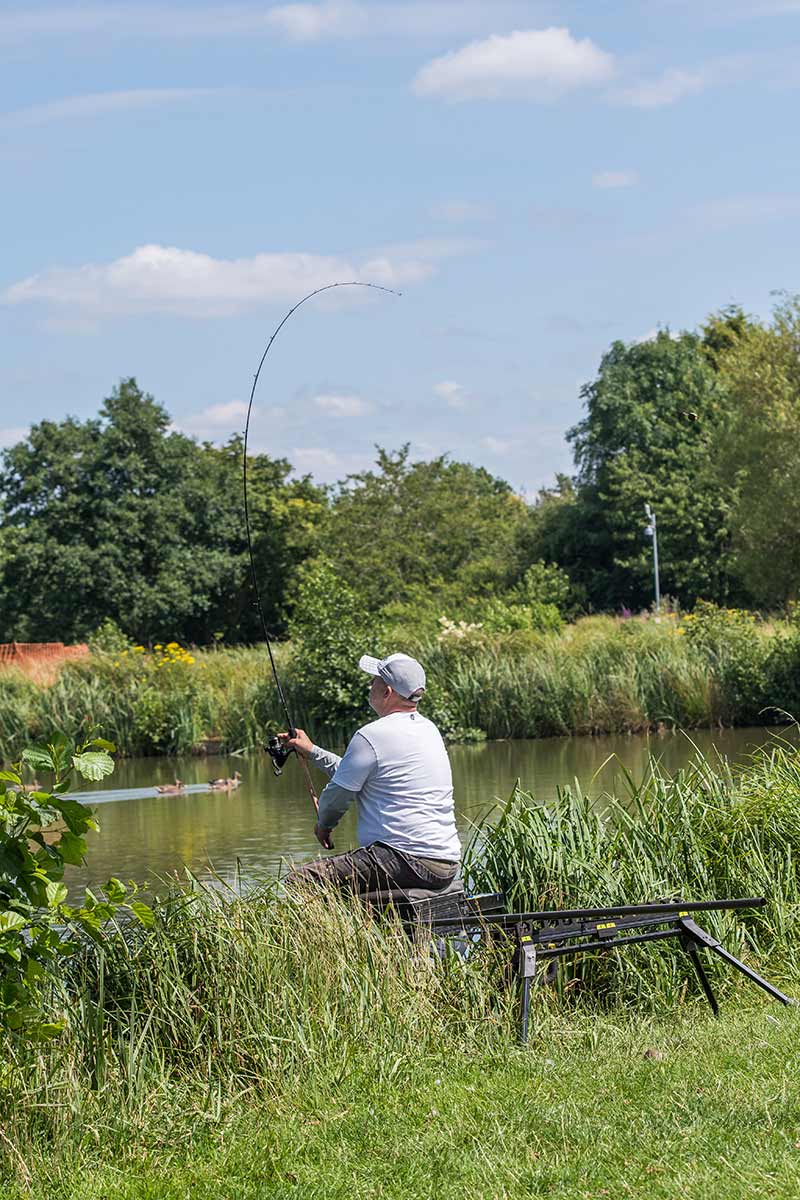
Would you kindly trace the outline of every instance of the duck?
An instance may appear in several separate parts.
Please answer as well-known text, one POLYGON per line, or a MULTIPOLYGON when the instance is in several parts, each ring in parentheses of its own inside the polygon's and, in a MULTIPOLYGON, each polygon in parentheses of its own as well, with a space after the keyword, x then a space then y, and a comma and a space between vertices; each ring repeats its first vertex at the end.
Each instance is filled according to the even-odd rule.
POLYGON ((232 778, 219 778, 208 781, 208 786, 210 790, 231 790, 240 786, 241 780, 241 775, 237 770, 232 778))
POLYGON ((183 782, 176 778, 174 784, 162 785, 156 786, 157 793, 162 794, 172 794, 181 793, 185 790, 185 785, 183 782))

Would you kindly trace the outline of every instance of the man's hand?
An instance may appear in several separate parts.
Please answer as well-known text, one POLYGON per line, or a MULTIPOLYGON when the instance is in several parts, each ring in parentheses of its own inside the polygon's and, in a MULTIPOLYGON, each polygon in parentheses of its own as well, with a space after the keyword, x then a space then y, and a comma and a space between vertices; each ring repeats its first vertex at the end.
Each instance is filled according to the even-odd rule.
POLYGON ((317 823, 314 828, 314 834, 319 843, 326 849, 333 849, 334 847, 331 835, 331 830, 324 828, 317 823))
POLYGON ((297 754, 305 758, 308 758, 313 748, 313 743, 304 730, 297 728, 294 737, 290 737, 289 733, 285 732, 279 733, 278 737, 283 741, 286 746, 295 750, 297 754))

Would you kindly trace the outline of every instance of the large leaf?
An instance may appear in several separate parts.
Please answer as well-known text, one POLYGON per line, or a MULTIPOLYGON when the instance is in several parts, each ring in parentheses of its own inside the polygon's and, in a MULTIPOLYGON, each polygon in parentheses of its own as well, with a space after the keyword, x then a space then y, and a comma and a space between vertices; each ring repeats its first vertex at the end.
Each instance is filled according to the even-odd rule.
POLYGON ((27 918, 22 914, 12 911, 0 912, 0 934, 21 928, 27 924, 27 918))
POLYGON ((97 826, 90 809, 77 800, 67 798, 54 800, 54 806, 60 813, 71 831, 76 834, 81 834, 88 828, 96 830, 97 826))
POLYGON ((81 776, 92 781, 98 781, 114 772, 114 761, 106 751, 90 751, 82 754, 73 756, 73 765, 81 776))
POLYGON ((55 765, 52 756, 47 748, 41 747, 34 747, 32 748, 26 748, 22 753, 22 761, 35 770, 55 771, 55 765))
POLYGON ((9 770, 0 771, 0 780, 10 781, 20 786, 22 781, 18 772, 9 770))
POLYGON ((46 893, 48 905, 54 908, 66 900, 68 892, 66 885, 59 882, 48 882, 46 886, 46 893))
POLYGON ((81 866, 87 848, 86 841, 81 837, 68 831, 64 831, 58 843, 58 849, 64 861, 71 865, 81 866))

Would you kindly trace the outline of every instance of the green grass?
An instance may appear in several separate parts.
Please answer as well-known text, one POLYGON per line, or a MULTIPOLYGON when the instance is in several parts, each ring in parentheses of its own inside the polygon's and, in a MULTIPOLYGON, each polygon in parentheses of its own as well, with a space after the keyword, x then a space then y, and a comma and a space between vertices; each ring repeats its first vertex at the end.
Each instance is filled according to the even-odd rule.
POLYGON ((380 1074, 371 1061, 318 1060, 301 1081, 281 1076, 240 1091, 223 1087, 189 1095, 154 1093, 134 1125, 100 1100, 52 1155, 42 1146, 21 1146, 2 1193, 6 1200, 102 1200, 263 1200, 268 1197, 338 1200, 459 1200, 463 1197, 510 1200, 525 1196, 685 1198, 689 1200, 795 1199, 800 1188, 800 1097, 796 1084, 800 1061, 800 1020, 794 1011, 757 1009, 729 1013, 720 1023, 695 1013, 668 1024, 604 1019, 549 1023, 528 1050, 469 1047, 437 1053, 395 1055, 380 1074))
MULTIPOLYGON (((716 1023, 677 945, 654 944, 564 962, 557 986, 534 988, 529 1046, 518 1044, 519 998, 507 970, 510 947, 498 943, 466 959, 433 955, 424 940, 413 947, 395 920, 374 921, 357 905, 317 892, 289 899, 273 884, 246 896, 199 885, 163 899, 152 930, 90 948, 67 976, 53 980, 50 1007, 67 1022, 60 1040, 36 1045, 7 1038, 0 1066, 0 1197, 79 1200, 169 1200, 180 1197, 385 1197, 643 1196, 661 1198, 795 1197, 800 1189, 800 1014, 776 1004, 714 958, 707 965, 724 1014, 716 1023)), ((800 756, 778 740, 740 770, 706 762, 669 780, 654 765, 644 783, 626 796, 588 798, 565 788, 555 804, 540 808, 518 790, 495 820, 477 830, 467 865, 479 886, 504 888, 512 904, 540 907, 644 901, 677 892, 689 899, 765 893, 767 908, 707 921, 732 951, 791 994, 800 996, 799 946, 800 756)))

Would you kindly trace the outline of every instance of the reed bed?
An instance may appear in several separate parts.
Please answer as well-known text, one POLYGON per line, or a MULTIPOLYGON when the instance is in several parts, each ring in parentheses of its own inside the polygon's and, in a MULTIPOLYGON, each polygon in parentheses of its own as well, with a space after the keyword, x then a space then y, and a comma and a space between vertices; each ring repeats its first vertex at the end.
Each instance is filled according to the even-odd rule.
MULTIPOLYGON (((641 784, 627 776, 627 791, 621 796, 589 797, 577 784, 561 788, 554 803, 539 806, 532 795, 519 786, 499 813, 490 814, 476 831, 467 855, 467 867, 478 890, 502 891, 517 911, 640 903, 676 897, 693 900, 765 895, 766 908, 731 913, 704 914, 702 919, 735 955, 776 980, 800 979, 800 763, 795 747, 777 738, 734 772, 723 758, 715 762, 701 757, 690 767, 668 777, 653 759, 641 784)), ((681 955, 672 947, 654 945, 564 961, 557 986, 567 1002, 612 1007, 625 1003, 654 1010, 679 1003, 698 990, 681 955)), ((740 985, 734 972, 717 973, 723 993, 740 985)))
MULTIPOLYGON (((583 618, 560 634, 511 634, 460 641, 432 641, 413 648, 426 665, 430 686, 425 708, 450 740, 481 736, 494 739, 644 731, 661 726, 687 729, 785 719, 779 710, 793 712, 800 704, 800 635, 789 626, 733 628, 712 640, 689 641, 675 622, 583 618)), ((200 651, 162 666, 150 655, 95 654, 89 659, 66 664, 51 685, 38 684, 14 669, 4 670, 0 679, 0 754, 8 761, 16 747, 60 728, 74 738, 97 726, 127 755, 183 754, 211 745, 222 752, 254 748, 265 734, 284 726, 264 647, 200 651)), ((323 681, 312 696, 297 667, 302 649, 285 643, 277 648, 279 667, 294 719, 317 737, 341 740, 370 715, 368 709, 332 703, 325 724, 308 715, 319 711, 319 693, 334 697, 336 680, 323 681)), ((354 663, 363 647, 353 647, 354 663)))

